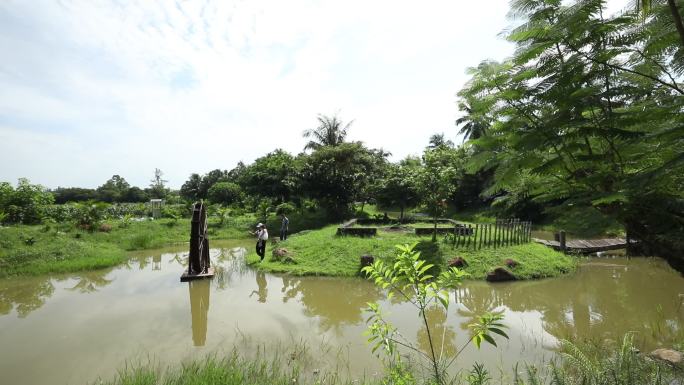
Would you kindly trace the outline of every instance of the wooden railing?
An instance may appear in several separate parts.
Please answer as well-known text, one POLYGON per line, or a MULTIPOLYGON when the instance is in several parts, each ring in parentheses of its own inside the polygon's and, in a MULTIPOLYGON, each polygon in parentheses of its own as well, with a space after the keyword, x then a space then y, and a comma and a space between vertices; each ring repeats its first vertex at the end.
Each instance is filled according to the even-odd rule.
POLYGON ((477 249, 486 248, 496 248, 527 243, 531 241, 532 222, 526 221, 521 221, 518 219, 497 219, 495 223, 475 224, 465 224, 454 228, 452 236, 451 234, 453 247, 461 247, 477 249))

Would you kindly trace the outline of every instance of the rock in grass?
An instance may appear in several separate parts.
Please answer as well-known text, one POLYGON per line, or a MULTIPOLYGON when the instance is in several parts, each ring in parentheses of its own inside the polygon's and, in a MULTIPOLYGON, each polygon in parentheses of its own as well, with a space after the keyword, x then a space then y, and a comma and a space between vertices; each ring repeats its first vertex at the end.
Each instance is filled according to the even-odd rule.
POLYGON ((518 262, 512 259, 509 258, 505 260, 504 263, 508 268, 512 269, 518 266, 519 264, 518 262))
POLYGON ((448 266, 450 267, 454 267, 459 268, 467 267, 468 265, 467 261, 462 257, 455 257, 448 262, 448 266))
POLYGON ((270 261, 279 262, 281 262, 287 264, 297 264, 296 260, 292 257, 291 252, 285 248, 276 248, 272 251, 272 255, 270 261))
POLYGON ((374 262, 374 257, 370 255, 362 255, 360 258, 360 262, 361 268, 372 265, 374 262))
POLYGON ((496 267, 494 270, 489 272, 486 277, 486 280, 490 282, 497 282, 512 281, 518 279, 511 272, 506 269, 502 267, 496 267))
POLYGON ((272 256, 271 260, 274 261, 280 261, 289 256, 289 251, 285 248, 274 248, 272 252, 272 256))
POLYGON ((669 363, 673 365, 681 365, 684 359, 684 357, 682 353, 678 351, 670 349, 660 348, 651 352, 649 355, 652 358, 669 363))

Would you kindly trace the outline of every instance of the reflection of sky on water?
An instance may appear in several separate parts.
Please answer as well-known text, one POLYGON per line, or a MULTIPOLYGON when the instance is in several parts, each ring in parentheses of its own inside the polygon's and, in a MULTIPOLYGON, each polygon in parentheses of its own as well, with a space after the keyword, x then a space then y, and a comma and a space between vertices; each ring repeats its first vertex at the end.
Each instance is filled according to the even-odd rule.
MULTIPOLYGON (((427 337, 414 307, 396 297, 387 301, 385 294, 365 280, 316 277, 296 277, 255 272, 244 265, 244 250, 239 242, 216 242, 210 254, 217 273, 212 281, 180 283, 179 278, 187 263, 185 246, 135 253, 125 265, 103 270, 63 275, 0 280, 0 371, 10 383, 85 383, 101 376, 110 377, 129 360, 172 362, 218 350, 229 351, 235 346, 248 355, 260 343, 280 346, 286 350, 301 342, 309 345, 311 367, 332 368, 346 361, 343 372, 358 375, 375 372, 380 366, 366 345, 364 336, 367 302, 379 301, 383 310, 404 336, 424 350, 428 350, 427 337)), ((680 294, 684 292, 684 279, 658 260, 636 259, 612 259, 607 261, 593 260, 573 276, 557 279, 492 285, 485 282, 468 282, 451 294, 458 301, 446 312, 435 307, 426 313, 434 329, 434 341, 440 354, 450 358, 470 339, 466 327, 484 312, 503 312, 511 340, 500 340, 499 348, 467 349, 457 364, 468 368, 474 361, 485 362, 493 370, 508 369, 517 361, 537 362, 551 358, 559 338, 582 337, 613 339, 626 331, 639 330, 637 339, 649 346, 669 343, 684 334, 681 329, 683 313, 680 294)))

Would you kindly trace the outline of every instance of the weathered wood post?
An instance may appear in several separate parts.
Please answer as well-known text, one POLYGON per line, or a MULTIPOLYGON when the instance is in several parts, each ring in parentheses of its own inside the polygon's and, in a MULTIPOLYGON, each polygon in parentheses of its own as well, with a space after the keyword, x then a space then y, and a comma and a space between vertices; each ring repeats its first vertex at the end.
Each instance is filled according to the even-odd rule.
POLYGON ((494 232, 493 245, 496 250, 497 247, 498 236, 497 233, 498 223, 498 219, 496 219, 494 225, 494 232))
POLYGON ((560 249, 562 252, 566 252, 566 234, 564 230, 561 230, 559 233, 559 237, 560 249))
POLYGON ((477 235, 479 239, 479 244, 478 248, 481 249, 482 249, 483 238, 484 234, 484 224, 482 225, 476 225, 477 230, 477 235))
POLYGON ((188 264, 188 269, 181 277, 182 282, 203 278, 210 278, 214 275, 213 270, 210 265, 209 248, 209 244, 207 234, 207 223, 206 208, 202 202, 198 202, 193 205, 193 211, 191 225, 190 246, 188 264))
POLYGON ((466 246, 465 244, 466 248, 466 249, 470 247, 471 240, 471 236, 472 234, 470 230, 470 226, 469 224, 466 230, 467 240, 466 246))

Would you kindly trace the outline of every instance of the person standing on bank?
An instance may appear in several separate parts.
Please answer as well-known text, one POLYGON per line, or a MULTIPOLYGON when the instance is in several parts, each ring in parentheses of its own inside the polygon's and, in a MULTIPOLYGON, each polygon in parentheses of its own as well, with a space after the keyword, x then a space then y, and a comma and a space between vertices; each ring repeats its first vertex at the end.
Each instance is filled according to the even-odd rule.
POLYGON ((268 232, 265 225, 261 223, 257 224, 257 229, 254 234, 256 235, 257 239, 256 248, 256 252, 259 257, 260 255, 260 261, 264 261, 263 260, 265 256, 266 242, 268 239, 268 232))
POLYGON ((284 213, 280 215, 282 217, 280 233, 280 240, 283 241, 287 239, 288 232, 289 228, 289 220, 284 213))

